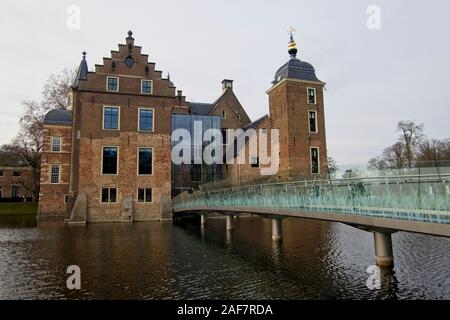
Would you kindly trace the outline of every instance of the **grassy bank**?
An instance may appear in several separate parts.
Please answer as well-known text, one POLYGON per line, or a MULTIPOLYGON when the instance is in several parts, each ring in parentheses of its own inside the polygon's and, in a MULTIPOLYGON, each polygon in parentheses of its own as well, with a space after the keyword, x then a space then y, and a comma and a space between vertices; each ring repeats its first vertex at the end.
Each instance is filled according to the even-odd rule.
POLYGON ((37 213, 37 204, 33 203, 0 203, 0 216, 6 216, 27 215, 36 215, 37 213))

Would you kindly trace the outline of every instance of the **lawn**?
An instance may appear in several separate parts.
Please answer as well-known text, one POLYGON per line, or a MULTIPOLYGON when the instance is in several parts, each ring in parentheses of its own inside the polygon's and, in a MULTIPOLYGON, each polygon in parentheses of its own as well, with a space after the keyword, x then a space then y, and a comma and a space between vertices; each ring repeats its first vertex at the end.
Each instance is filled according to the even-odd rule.
POLYGON ((24 215, 36 215, 37 213, 37 204, 33 203, 0 203, 0 216, 24 215))

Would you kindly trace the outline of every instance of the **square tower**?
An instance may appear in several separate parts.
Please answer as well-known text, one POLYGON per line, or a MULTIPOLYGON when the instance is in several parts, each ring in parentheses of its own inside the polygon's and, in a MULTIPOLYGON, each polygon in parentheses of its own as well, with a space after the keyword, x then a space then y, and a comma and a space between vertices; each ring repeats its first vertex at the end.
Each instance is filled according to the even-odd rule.
POLYGON ((273 129, 279 129, 280 137, 280 165, 279 176, 285 179, 310 179, 327 177, 327 155, 323 90, 325 83, 316 78, 314 66, 296 58, 297 50, 296 45, 291 34, 291 41, 289 45, 290 60, 281 67, 276 73, 272 88, 268 89, 270 115, 273 129))

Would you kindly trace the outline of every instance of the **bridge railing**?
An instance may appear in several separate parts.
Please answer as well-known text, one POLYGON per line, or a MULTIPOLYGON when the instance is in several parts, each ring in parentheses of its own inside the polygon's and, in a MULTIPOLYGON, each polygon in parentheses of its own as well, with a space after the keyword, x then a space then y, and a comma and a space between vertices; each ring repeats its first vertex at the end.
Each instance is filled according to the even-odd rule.
POLYGON ((347 172, 343 177, 318 180, 293 181, 280 183, 264 184, 207 191, 194 194, 174 200, 174 210, 186 210, 198 208, 222 207, 276 208, 297 211, 324 211, 339 214, 351 214, 419 221, 450 224, 450 166, 440 168, 416 168, 401 170, 379 170, 372 172, 347 172))

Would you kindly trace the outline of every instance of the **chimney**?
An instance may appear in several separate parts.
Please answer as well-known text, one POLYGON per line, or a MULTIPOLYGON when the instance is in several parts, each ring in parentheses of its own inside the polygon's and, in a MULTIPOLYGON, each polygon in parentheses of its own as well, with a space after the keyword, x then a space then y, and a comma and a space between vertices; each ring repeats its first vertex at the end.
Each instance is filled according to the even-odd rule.
POLYGON ((177 96, 180 97, 182 97, 182 90, 178 90, 177 92, 177 96))
POLYGON ((222 82, 222 87, 224 93, 227 89, 229 89, 233 91, 233 80, 224 79, 222 82))

